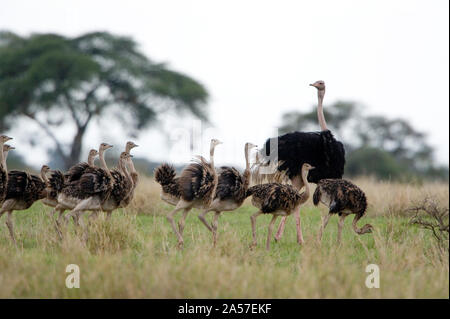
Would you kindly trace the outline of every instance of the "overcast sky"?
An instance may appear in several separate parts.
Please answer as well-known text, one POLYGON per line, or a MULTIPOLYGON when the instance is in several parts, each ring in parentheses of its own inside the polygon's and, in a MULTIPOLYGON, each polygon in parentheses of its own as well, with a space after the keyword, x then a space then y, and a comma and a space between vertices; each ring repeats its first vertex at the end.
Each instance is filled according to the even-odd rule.
MULTIPOLYGON (((0 0, 0 28, 26 35, 32 32, 55 32, 72 36, 91 31, 103 30, 133 37, 149 57, 156 61, 168 62, 173 69, 186 73, 203 83, 211 94, 210 113, 215 130, 212 134, 226 142, 217 149, 217 163, 243 163, 243 144, 248 141, 260 144, 273 133, 285 111, 308 110, 316 101, 316 91, 307 84, 319 79, 325 80, 327 87, 325 105, 339 99, 357 101, 363 104, 367 113, 406 118, 417 128, 429 133, 429 142, 436 147, 439 162, 448 164, 449 144, 449 21, 447 0, 341 1, 332 0, 308 1, 190 1, 186 0, 142 1, 83 1, 38 1, 0 0)), ((134 154, 160 160, 169 159, 175 161, 187 161, 191 158, 183 153, 174 155, 165 138, 155 131, 142 133, 138 141, 141 146, 134 154)), ((91 140, 101 139, 100 134, 93 126, 90 131, 91 140)), ((33 164, 41 164, 46 155, 38 153, 33 159, 33 164)), ((121 140, 120 132, 108 132, 121 140)), ((189 128, 191 121, 182 125, 189 128)))

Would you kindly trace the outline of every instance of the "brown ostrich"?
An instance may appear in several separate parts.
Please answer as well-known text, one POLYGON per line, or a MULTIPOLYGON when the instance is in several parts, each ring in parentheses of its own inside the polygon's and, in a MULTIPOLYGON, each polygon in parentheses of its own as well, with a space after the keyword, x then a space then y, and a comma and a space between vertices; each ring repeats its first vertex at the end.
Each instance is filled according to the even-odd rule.
POLYGON ((172 227, 173 230, 177 237, 179 247, 182 247, 183 243, 183 239, 182 235, 184 230, 185 220, 189 211, 193 208, 197 208, 204 209, 210 206, 216 190, 218 179, 214 165, 214 151, 216 146, 223 143, 216 139, 212 139, 210 145, 210 159, 209 163, 201 156, 196 162, 192 163, 185 168, 183 170, 178 181, 181 195, 180 199, 177 203, 175 209, 168 214, 167 218, 172 227), (183 213, 177 228, 174 221, 175 214, 182 209, 183 213))
POLYGON ((219 173, 218 182, 214 199, 209 207, 203 210, 199 216, 198 216, 201 221, 213 234, 213 244, 216 246, 218 221, 221 212, 226 211, 232 211, 240 207, 245 200, 247 191, 250 181, 250 173, 251 175, 249 159, 249 153, 251 149, 257 147, 257 146, 251 143, 246 143, 244 150, 246 165, 243 175, 233 167, 221 167, 219 173), (213 221, 210 226, 205 218, 207 213, 212 211, 215 212, 213 221))
POLYGON ((3 154, 4 148, 4 143, 12 139, 11 137, 4 135, 0 135, 0 150, 2 150, 0 153, 0 205, 4 200, 6 195, 7 189, 8 173, 6 159, 3 154))
POLYGON ((362 228, 358 228, 356 224, 360 218, 364 216, 367 208, 367 202, 365 194, 359 187, 347 180, 341 179, 322 179, 318 184, 313 196, 313 202, 316 206, 320 201, 329 208, 329 213, 322 219, 322 223, 318 237, 319 241, 321 241, 323 231, 327 225, 330 217, 334 214, 339 214, 338 233, 337 241, 340 243, 342 230, 345 218, 351 214, 355 214, 352 224, 352 227, 355 232, 360 235, 372 232, 373 226, 369 224, 365 224, 362 228))
POLYGON ((58 204, 54 209, 60 213, 56 223, 59 227, 62 215, 65 210, 72 210, 65 218, 66 223, 71 216, 79 220, 80 225, 84 228, 83 220, 78 218, 86 211, 101 211, 101 206, 109 197, 112 191, 113 185, 113 178, 109 169, 106 164, 104 157, 104 152, 113 146, 106 143, 101 143, 99 150, 99 154, 100 162, 102 167, 88 167, 81 176, 78 181, 74 181, 69 183, 65 182, 64 175, 56 171, 50 177, 50 181, 58 192, 58 204))
POLYGON ((96 166, 94 164, 95 157, 99 154, 97 150, 93 149, 91 149, 88 155, 88 161, 79 163, 71 167, 65 174, 65 179, 68 183, 79 180, 87 168, 96 166))
POLYGON ((118 163, 118 168, 111 170, 111 174, 113 178, 113 188, 111 194, 107 200, 101 205, 102 210, 107 213, 107 219, 110 219, 112 213, 115 209, 123 207, 124 202, 129 196, 132 190, 133 186, 133 181, 126 167, 128 161, 132 156, 126 152, 121 152, 118 163))
MULTIPOLYGON (((8 178, 6 195, 3 203, 0 209, 0 218, 4 213, 8 213, 6 222, 12 241, 16 246, 16 241, 14 233, 12 215, 13 211, 18 210, 24 210, 29 208, 36 201, 46 197, 47 194, 46 189, 46 184, 39 176, 16 170, 8 171, 8 178)), ((10 149, 14 149, 12 147, 8 147, 3 153, 4 158, 6 158, 10 149)))
POLYGON ((304 163, 301 169, 301 177, 305 187, 305 191, 301 194, 294 186, 277 183, 269 183, 256 185, 248 189, 247 196, 252 196, 252 205, 260 210, 251 216, 253 241, 251 247, 255 247, 257 243, 256 240, 256 218, 262 214, 272 214, 273 216, 268 228, 268 235, 265 249, 270 250, 270 242, 274 223, 278 216, 288 216, 298 211, 301 205, 309 198, 310 192, 309 185, 307 181, 308 172, 312 169, 315 169, 310 164, 304 163))

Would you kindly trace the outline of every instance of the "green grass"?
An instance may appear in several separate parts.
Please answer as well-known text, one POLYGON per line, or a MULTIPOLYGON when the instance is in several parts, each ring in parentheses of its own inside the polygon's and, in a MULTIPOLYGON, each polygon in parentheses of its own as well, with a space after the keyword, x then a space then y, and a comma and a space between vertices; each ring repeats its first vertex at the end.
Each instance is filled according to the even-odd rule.
POLYGON ((341 246, 336 245, 337 217, 332 218, 324 233, 322 244, 316 243, 316 236, 320 223, 320 210, 309 205, 302 209, 302 226, 306 243, 302 248, 297 244, 294 219, 289 216, 284 236, 280 242, 272 241, 270 251, 264 250, 270 216, 260 216, 257 221, 258 247, 253 251, 249 249, 251 238, 250 216, 256 209, 250 206, 244 206, 233 212, 224 212, 219 221, 219 237, 217 247, 213 249, 211 234, 197 219, 198 210, 191 211, 187 219, 184 234, 184 250, 177 249, 176 239, 164 215, 172 207, 162 204, 157 215, 131 215, 121 211, 115 212, 110 223, 101 218, 91 225, 88 244, 84 245, 71 223, 65 232, 64 241, 59 240, 52 221, 47 215, 50 209, 37 202, 30 210, 14 213, 18 248, 11 244, 4 217, 0 221, 0 298, 449 298, 449 284, 448 252, 440 253, 430 232, 408 225, 406 217, 373 216, 369 213, 359 224, 371 223, 375 228, 375 233, 358 236, 351 229, 352 216, 346 219, 341 246), (81 272, 81 289, 69 289, 65 287, 67 264, 78 264, 81 272), (377 264, 380 268, 381 288, 369 290, 365 285, 366 275, 365 269, 368 264, 377 264))

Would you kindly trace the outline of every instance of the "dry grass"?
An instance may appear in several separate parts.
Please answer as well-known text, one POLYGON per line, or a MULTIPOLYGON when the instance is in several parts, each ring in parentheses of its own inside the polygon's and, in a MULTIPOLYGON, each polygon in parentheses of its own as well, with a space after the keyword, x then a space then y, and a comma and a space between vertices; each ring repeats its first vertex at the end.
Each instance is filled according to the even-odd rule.
POLYGON ((448 207, 448 185, 433 184, 411 185, 380 183, 367 179, 355 181, 367 192, 370 203, 369 211, 363 223, 370 222, 376 229, 373 234, 358 236, 353 233, 348 219, 343 234, 343 245, 336 247, 337 221, 333 218, 325 232, 322 246, 315 242, 315 238, 320 221, 319 211, 325 212, 325 207, 315 208, 309 201, 302 211, 302 222, 307 244, 300 248, 295 241, 295 229, 292 217, 288 221, 285 235, 280 243, 273 243, 270 252, 265 252, 264 245, 269 215, 258 219, 258 248, 252 252, 248 247, 251 236, 249 216, 255 209, 246 204, 235 212, 222 215, 219 226, 219 242, 216 249, 211 248, 211 235, 192 213, 188 218, 185 231, 185 248, 182 252, 176 248, 176 240, 164 216, 172 208, 159 200, 159 187, 151 179, 143 179, 136 193, 136 200, 126 212, 115 212, 110 224, 101 218, 90 226, 88 244, 83 244, 71 225, 61 243, 43 205, 35 204, 30 210, 16 214, 17 233, 20 246, 17 250, 10 244, 6 227, 0 227, 0 298, 105 298, 365 298, 449 298, 449 278, 448 251, 441 252, 429 231, 409 225, 405 210, 415 201, 432 194, 448 207), (81 272, 81 289, 65 288, 65 266, 73 263, 79 265, 81 272), (372 262, 380 267, 381 288, 369 289, 364 285, 367 274, 364 268, 372 262))

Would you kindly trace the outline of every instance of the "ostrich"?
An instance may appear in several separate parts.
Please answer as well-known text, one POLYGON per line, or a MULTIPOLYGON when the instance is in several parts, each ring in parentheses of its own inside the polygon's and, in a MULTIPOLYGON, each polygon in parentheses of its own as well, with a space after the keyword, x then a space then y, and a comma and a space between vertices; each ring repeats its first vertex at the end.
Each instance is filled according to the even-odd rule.
POLYGON ((137 186, 139 182, 139 175, 134 166, 134 164, 132 160, 132 156, 128 159, 127 164, 125 168, 128 173, 127 166, 129 169, 129 174, 131 178, 132 183, 132 187, 130 192, 128 196, 123 201, 122 199, 121 207, 125 207, 129 205, 134 197, 134 194, 137 186))
POLYGON ((327 225, 330 217, 334 214, 339 214, 338 233, 337 243, 341 243, 341 234, 345 218, 351 214, 355 214, 352 224, 352 227, 355 232, 360 235, 372 232, 373 226, 369 224, 365 224, 362 228, 358 228, 356 224, 360 218, 364 215, 367 208, 367 201, 364 192, 357 186, 349 181, 342 179, 323 179, 317 183, 317 187, 313 195, 313 201, 314 205, 318 205, 320 201, 329 208, 329 213, 323 218, 318 237, 319 241, 321 241, 323 231, 327 225))
POLYGON ((185 220, 189 211, 193 208, 197 208, 204 209, 210 206, 211 202, 215 195, 218 179, 214 164, 214 151, 216 146, 223 143, 216 139, 212 139, 210 145, 210 159, 209 164, 201 155, 198 160, 184 168, 178 180, 180 192, 180 200, 176 203, 176 207, 168 214, 167 218, 177 236, 179 248, 183 246, 183 239, 182 235, 184 230, 185 220), (181 210, 183 210, 183 214, 178 224, 179 230, 177 228, 174 221, 175 214, 181 210))
MULTIPOLYGON (((66 183, 63 175, 59 172, 54 172, 49 180, 58 192, 58 204, 55 208, 55 211, 59 211, 59 216, 57 222, 58 226, 64 210, 69 209, 73 210, 65 217, 66 224, 71 215, 78 220, 84 211, 97 211, 101 210, 101 206, 108 198, 112 192, 113 184, 113 178, 109 169, 106 164, 104 157, 104 152, 113 146, 106 143, 101 143, 99 150, 99 154, 100 162, 102 167, 88 167, 84 172, 78 181, 74 181, 70 183, 66 183)), ((84 227, 82 219, 79 220, 81 226, 84 227)))
POLYGON ((111 174, 113 178, 113 186, 111 194, 107 200, 101 204, 101 209, 107 213, 107 219, 110 219, 113 210, 123 206, 123 201, 128 198, 132 190, 133 185, 133 181, 130 175, 127 170, 126 166, 128 161, 132 156, 126 152, 122 152, 119 157, 118 168, 111 171, 111 174))
POLYGON ((298 211, 299 207, 309 198, 310 192, 309 185, 307 181, 308 173, 310 170, 315 169, 309 163, 303 163, 301 170, 301 177, 306 189, 303 193, 299 193, 295 187, 278 183, 269 183, 256 185, 248 189, 247 196, 252 196, 252 205, 259 209, 259 211, 252 215, 251 218, 253 241, 251 247, 256 247, 256 218, 262 214, 272 214, 273 216, 268 228, 268 235, 266 245, 266 249, 269 250, 273 226, 275 221, 278 216, 286 216, 290 215, 294 212, 298 211))
MULTIPOLYGON (((318 103, 317 114, 321 132, 293 132, 277 137, 278 145, 278 165, 276 174, 272 174, 268 178, 273 178, 280 174, 285 175, 289 178, 295 188, 299 190, 305 185, 300 176, 300 168, 303 163, 309 163, 315 167, 315 170, 311 172, 308 177, 308 182, 316 183, 325 178, 341 178, 344 172, 345 156, 345 150, 343 144, 335 139, 332 133, 327 127, 323 111, 323 100, 325 93, 325 85, 324 81, 318 81, 309 85, 316 88, 318 92, 318 103)), ((304 242, 301 228, 300 211, 295 212, 298 243, 303 244, 304 242)), ((283 234, 287 216, 283 216, 277 233, 274 239, 279 240, 283 234)), ((272 164, 271 161, 275 158, 268 158, 257 166, 254 176, 258 179, 258 173, 262 167, 272 164)), ((273 139, 268 139, 260 155, 270 154, 270 141, 273 139)))
MULTIPOLYGON (((46 189, 46 184, 39 176, 16 170, 8 171, 8 178, 6 195, 3 203, 0 209, 0 218, 4 213, 8 213, 6 224, 9 230, 12 242, 17 245, 14 233, 12 215, 13 211, 18 210, 23 210, 27 209, 36 201, 46 197, 47 194, 46 189)), ((6 158, 11 147, 6 149, 3 155, 6 158)))
MULTIPOLYGON (((88 154, 87 162, 82 162, 77 164, 73 166, 64 174, 58 170, 53 171, 50 179, 46 178, 46 174, 44 174, 46 183, 47 185, 47 197, 41 201, 46 205, 52 207, 56 207, 58 204, 58 195, 62 189, 64 183, 76 183, 81 177, 86 169, 90 167, 95 167, 94 163, 95 157, 99 154, 97 150, 91 149, 88 154)), ((49 214, 50 217, 54 216, 57 210, 53 209, 49 214)), ((61 209, 63 210, 59 210, 60 218, 66 209, 61 209)), ((78 224, 78 220, 74 216, 74 221, 78 224)), ((57 221, 58 226, 59 221, 57 221)))
POLYGON ((56 207, 58 203, 57 198, 57 193, 55 189, 52 186, 47 176, 48 171, 50 170, 49 166, 45 165, 43 165, 41 169, 41 179, 45 182, 46 186, 47 196, 40 201, 46 205, 52 207, 56 207))
MULTIPOLYGON (((119 160, 118 169, 112 171, 112 173, 114 180, 112 195, 109 200, 102 205, 102 210, 107 213, 107 221, 111 218, 113 209, 122 208, 128 206, 134 195, 134 191, 138 182, 138 174, 134 167, 130 153, 131 149, 139 146, 132 141, 128 141, 125 147, 125 151, 120 155, 124 157, 124 162, 122 163, 120 157, 119 160), (127 166, 130 166, 131 173, 128 171, 127 166), (125 197, 124 189, 128 189, 125 197), (127 156, 123 153, 129 154, 127 156)), ((91 219, 97 217, 99 211, 94 211, 90 216, 91 219)))
MULTIPOLYGON (((128 166, 129 170, 129 173, 131 177, 132 181, 132 188, 129 195, 126 199, 123 200, 122 207, 128 206, 129 202, 130 203, 134 196, 134 192, 139 182, 139 175, 134 166, 134 164, 132 160, 132 156, 131 155, 128 159, 126 167, 125 165, 125 169, 126 171, 128 166)), ((130 153, 131 149, 139 146, 133 142, 129 141, 126 145, 126 150, 124 150, 128 153, 130 153)))
POLYGON ((4 200, 6 195, 8 178, 8 173, 7 168, 6 159, 3 154, 4 150, 4 143, 12 139, 11 137, 4 135, 0 135, 0 151, 1 149, 0 156, 0 205, 4 200))
POLYGON ((246 194, 250 181, 250 172, 249 153, 251 149, 258 146, 251 143, 246 143, 244 150, 246 163, 246 167, 242 175, 233 167, 221 167, 219 174, 216 192, 214 199, 209 207, 207 208, 198 216, 201 221, 213 234, 213 242, 215 247, 217 239, 217 233, 218 219, 222 211, 232 211, 240 207, 246 198, 246 194), (207 213, 212 211, 216 212, 215 213, 211 227, 207 222, 205 218, 207 213))
POLYGON ((75 165, 70 168, 65 175, 66 177, 66 181, 70 183, 70 182, 77 181, 79 180, 87 168, 96 166, 94 164, 95 157, 98 155, 98 151, 94 149, 91 149, 88 156, 88 161, 86 162, 82 162, 75 165))

